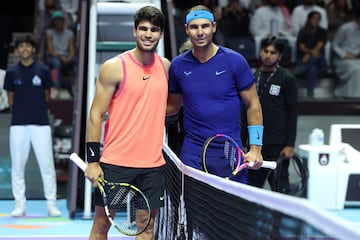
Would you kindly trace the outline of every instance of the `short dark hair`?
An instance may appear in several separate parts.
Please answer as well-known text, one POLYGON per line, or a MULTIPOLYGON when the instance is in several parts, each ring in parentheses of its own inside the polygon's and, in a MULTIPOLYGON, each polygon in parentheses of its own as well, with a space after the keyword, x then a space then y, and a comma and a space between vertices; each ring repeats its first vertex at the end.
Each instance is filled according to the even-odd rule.
POLYGON ((165 21, 165 17, 163 13, 158 8, 151 6, 146 6, 141 8, 135 13, 134 18, 134 22, 135 28, 137 28, 140 22, 147 20, 148 21, 154 25, 160 28, 162 32, 164 29, 165 21))
POLYGON ((15 40, 15 48, 17 48, 19 44, 24 43, 28 43, 32 45, 34 48, 36 45, 36 43, 32 35, 30 34, 20 34, 22 35, 18 35, 15 40))
POLYGON ((284 40, 280 39, 275 36, 269 36, 261 40, 260 48, 262 49, 266 48, 271 45, 281 54, 283 54, 285 47, 285 45, 284 40))

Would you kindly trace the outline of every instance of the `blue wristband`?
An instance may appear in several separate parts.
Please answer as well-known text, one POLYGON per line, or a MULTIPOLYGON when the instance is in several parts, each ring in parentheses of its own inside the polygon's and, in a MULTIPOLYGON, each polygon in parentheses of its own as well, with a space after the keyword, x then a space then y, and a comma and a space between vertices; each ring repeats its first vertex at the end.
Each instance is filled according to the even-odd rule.
POLYGON ((261 146, 263 145, 262 140, 263 142, 263 129, 264 127, 260 125, 250 125, 249 127, 248 125, 249 140, 249 144, 252 145, 256 145, 261 146))

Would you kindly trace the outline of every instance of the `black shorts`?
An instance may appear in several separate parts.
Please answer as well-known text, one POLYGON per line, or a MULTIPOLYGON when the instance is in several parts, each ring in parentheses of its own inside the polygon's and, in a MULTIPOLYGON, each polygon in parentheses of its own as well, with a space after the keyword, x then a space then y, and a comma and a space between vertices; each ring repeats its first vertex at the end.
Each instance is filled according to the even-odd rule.
MULTIPOLYGON (((164 205, 164 166, 152 168, 133 168, 117 166, 103 163, 100 163, 102 169, 104 173, 104 179, 110 182, 121 183, 128 183, 133 185, 140 189, 145 195, 149 201, 151 209, 158 209, 164 205)), ((98 188, 95 188, 94 196, 94 201, 96 206, 104 206, 102 196, 98 188)))

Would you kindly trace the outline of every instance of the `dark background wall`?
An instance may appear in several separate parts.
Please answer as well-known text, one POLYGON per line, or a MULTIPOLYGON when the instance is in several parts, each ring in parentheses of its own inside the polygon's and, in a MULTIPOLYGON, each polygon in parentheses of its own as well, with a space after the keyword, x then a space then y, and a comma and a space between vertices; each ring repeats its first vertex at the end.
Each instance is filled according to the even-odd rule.
POLYGON ((0 69, 6 69, 7 63, 8 54, 10 50, 10 46, 12 39, 12 32, 32 32, 34 27, 34 21, 36 0, 2 0, 0 3, 0 69))

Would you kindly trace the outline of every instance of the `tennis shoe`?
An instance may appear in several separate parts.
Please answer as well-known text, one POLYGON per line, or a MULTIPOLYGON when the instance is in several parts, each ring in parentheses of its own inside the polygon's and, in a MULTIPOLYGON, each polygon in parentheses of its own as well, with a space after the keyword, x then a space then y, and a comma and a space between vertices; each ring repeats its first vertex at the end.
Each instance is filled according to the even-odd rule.
POLYGON ((61 212, 57 207, 55 203, 51 202, 49 202, 48 205, 48 215, 51 217, 57 217, 61 216, 61 212))
POLYGON ((24 204, 16 203, 15 205, 15 209, 12 211, 11 216, 16 217, 20 217, 25 216, 25 208, 24 204))

